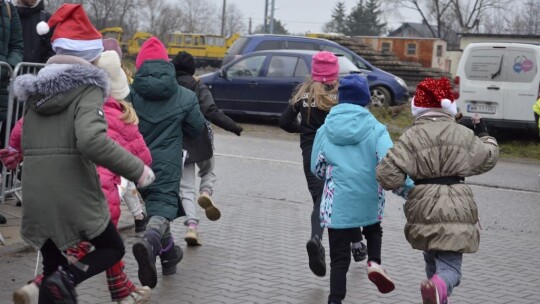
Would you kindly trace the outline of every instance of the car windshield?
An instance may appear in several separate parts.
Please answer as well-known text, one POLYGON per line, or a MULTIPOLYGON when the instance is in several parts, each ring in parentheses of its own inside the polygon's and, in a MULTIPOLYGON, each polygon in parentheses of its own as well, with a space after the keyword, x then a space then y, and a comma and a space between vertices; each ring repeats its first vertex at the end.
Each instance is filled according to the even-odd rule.
POLYGON ((340 75, 349 74, 352 72, 360 72, 360 71, 347 57, 343 56, 337 56, 340 70, 339 68, 339 73, 340 75))

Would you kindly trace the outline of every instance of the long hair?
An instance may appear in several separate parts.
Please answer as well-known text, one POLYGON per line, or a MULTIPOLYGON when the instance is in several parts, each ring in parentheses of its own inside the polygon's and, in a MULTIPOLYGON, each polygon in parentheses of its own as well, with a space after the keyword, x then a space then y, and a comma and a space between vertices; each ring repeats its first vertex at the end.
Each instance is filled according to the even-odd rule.
MULTIPOLYGON (((307 100, 308 103, 314 102, 315 106, 320 110, 328 112, 333 106, 337 104, 338 86, 338 81, 332 83, 326 84, 319 82, 314 81, 309 74, 303 83, 298 86, 293 94, 293 98, 289 102, 294 105, 302 100, 307 100)), ((307 106, 308 114, 307 120, 309 120, 311 106, 307 106)))
POLYGON ((128 102, 124 100, 116 100, 121 104, 123 113, 120 118, 122 121, 128 124, 138 124, 139 120, 137 115, 132 105, 128 102))

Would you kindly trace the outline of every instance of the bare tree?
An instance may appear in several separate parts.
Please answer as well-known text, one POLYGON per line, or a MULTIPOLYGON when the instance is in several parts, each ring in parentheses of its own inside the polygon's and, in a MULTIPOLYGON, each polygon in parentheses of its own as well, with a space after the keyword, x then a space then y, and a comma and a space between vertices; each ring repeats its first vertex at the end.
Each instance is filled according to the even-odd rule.
POLYGON ((216 22, 217 8, 215 4, 207 0, 185 0, 180 3, 180 9, 182 12, 182 30, 187 33, 195 33, 216 34, 220 32, 220 22, 216 22))
POLYGON ((511 19, 507 21, 510 31, 515 34, 536 35, 540 34, 540 0, 527 0, 519 11, 515 11, 511 19))
POLYGON ((235 33, 242 33, 246 28, 246 24, 242 21, 244 18, 242 13, 238 7, 233 2, 227 5, 225 20, 225 33, 224 33, 226 37, 230 36, 235 33))
POLYGON ((494 9, 504 8, 514 0, 449 0, 452 4, 454 14, 462 32, 468 32, 474 29, 478 30, 482 18, 485 17, 485 14, 494 9))

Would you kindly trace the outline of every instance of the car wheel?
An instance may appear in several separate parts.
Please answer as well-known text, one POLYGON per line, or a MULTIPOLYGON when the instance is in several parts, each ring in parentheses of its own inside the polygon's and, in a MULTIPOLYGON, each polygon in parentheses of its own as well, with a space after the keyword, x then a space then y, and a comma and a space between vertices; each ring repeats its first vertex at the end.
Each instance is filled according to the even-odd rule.
POLYGON ((390 92, 385 88, 381 86, 378 86, 371 88, 371 102, 372 106, 390 106, 392 105, 391 96, 390 92))

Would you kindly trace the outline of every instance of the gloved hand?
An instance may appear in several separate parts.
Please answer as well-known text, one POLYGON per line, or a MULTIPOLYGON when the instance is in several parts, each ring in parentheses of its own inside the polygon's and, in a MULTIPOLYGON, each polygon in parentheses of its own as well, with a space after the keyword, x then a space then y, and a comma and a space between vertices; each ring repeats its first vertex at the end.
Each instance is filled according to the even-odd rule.
POLYGON ((489 136, 488 130, 486 125, 482 120, 480 116, 481 115, 475 114, 471 119, 473 126, 473 130, 475 135, 479 137, 489 136))
POLYGON ((5 165, 7 169, 12 170, 16 169, 19 164, 23 159, 23 154, 18 151, 17 150, 10 147, 6 148, 8 149, 1 149, 0 152, 0 161, 5 165))
POLYGON ((137 188, 143 188, 151 184, 155 179, 155 175, 152 169, 149 167, 145 165, 144 166, 143 172, 142 174, 139 178, 137 182, 137 188))
POLYGON ((238 136, 241 136, 241 132, 243 131, 243 128, 239 126, 237 126, 239 127, 232 132, 238 136))

